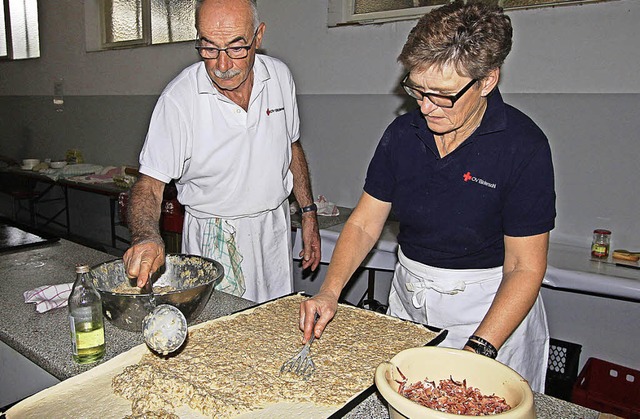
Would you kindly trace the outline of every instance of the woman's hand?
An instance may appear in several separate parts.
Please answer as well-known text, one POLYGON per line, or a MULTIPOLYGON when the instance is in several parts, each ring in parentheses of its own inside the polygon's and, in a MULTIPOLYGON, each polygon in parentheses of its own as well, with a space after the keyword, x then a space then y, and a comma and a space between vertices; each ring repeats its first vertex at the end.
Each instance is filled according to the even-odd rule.
POLYGON ((300 322, 299 327, 304 332, 303 339, 304 344, 311 338, 312 332, 317 339, 321 336, 328 323, 334 318, 338 305, 338 297, 328 292, 321 290, 317 295, 303 302, 300 308, 300 322), (319 316, 314 329, 314 319, 317 312, 319 316))

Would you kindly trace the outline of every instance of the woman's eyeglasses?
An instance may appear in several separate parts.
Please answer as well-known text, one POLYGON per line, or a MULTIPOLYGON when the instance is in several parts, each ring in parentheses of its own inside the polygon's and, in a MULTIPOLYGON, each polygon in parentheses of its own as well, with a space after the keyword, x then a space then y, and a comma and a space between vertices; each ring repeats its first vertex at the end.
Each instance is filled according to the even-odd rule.
POLYGON ((415 99, 421 101, 426 97, 431 102, 435 105, 442 108, 452 108, 457 100, 459 100, 479 79, 473 79, 466 85, 455 95, 443 95, 432 93, 426 93, 407 83, 409 76, 409 72, 404 78, 401 83, 402 86, 406 92, 408 94, 415 99))

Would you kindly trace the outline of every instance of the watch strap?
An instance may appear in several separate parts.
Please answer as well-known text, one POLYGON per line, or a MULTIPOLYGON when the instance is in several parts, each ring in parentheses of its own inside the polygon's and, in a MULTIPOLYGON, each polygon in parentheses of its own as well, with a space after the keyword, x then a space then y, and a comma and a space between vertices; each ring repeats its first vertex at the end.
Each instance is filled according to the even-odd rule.
POLYGON ((469 339, 465 345, 473 349, 475 353, 486 356, 493 359, 497 357, 498 352, 496 348, 490 343, 484 339, 474 335, 469 338, 469 339))
POLYGON ((317 204, 315 203, 310 204, 312 205, 306 206, 301 208, 301 211, 303 214, 309 212, 317 211, 317 204))

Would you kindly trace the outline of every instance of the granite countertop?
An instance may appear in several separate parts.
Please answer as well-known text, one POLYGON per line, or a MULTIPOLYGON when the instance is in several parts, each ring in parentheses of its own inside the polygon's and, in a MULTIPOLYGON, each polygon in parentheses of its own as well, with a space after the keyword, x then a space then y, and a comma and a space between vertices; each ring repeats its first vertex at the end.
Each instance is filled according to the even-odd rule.
MULTIPOLYGON (((75 264, 87 264, 91 266, 114 259, 114 256, 65 240, 59 242, 26 250, 3 254, 0 264, 0 313, 3 313, 0 323, 0 339, 27 358, 57 378, 62 380, 87 370, 96 365, 77 365, 71 358, 71 342, 69 337, 67 309, 56 309, 43 313, 36 313, 34 304, 24 304, 23 292, 44 285, 70 283, 75 280, 75 264)), ((194 324, 217 318, 254 305, 253 302, 221 292, 214 291, 209 302, 194 324)), ((141 334, 118 329, 105 320, 106 353, 101 363, 144 342, 141 334)))
MULTIPOLYGON (((72 361, 66 309, 57 309, 41 314, 36 312, 34 305, 24 303, 23 292, 43 285, 73 282, 75 275, 75 265, 79 263, 93 265, 114 259, 111 255, 65 240, 57 242, 4 254, 0 261, 0 326, 0 339, 5 343, 57 378, 63 380, 87 370, 96 365, 80 366, 72 361)), ((538 418, 598 418, 597 412, 541 394, 535 394, 535 402, 538 418)), ((253 306, 253 302, 224 293, 214 291, 209 302, 195 323, 199 323, 226 315, 253 306)), ((124 331, 116 328, 107 321, 105 325, 107 348, 103 362, 142 343, 143 339, 140 333, 124 331)), ((351 419, 368 418, 388 418, 389 414, 383 400, 375 392, 344 416, 351 419)))

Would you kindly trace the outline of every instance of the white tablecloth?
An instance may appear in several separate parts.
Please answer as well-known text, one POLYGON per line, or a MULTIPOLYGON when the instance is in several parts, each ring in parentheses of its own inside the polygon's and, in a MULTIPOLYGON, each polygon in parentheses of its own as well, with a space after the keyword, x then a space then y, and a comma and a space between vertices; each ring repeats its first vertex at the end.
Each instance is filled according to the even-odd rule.
MULTIPOLYGON (((361 265, 363 268, 390 271, 394 271, 397 260, 397 252, 398 244, 396 238, 399 230, 397 222, 387 222, 384 228, 380 238, 368 256, 361 265)), ((341 224, 320 230, 321 240, 321 262, 328 264, 330 261, 338 238, 344 224, 341 224)), ((302 249, 302 241, 299 229, 295 228, 293 236, 293 258, 299 260, 299 254, 302 249)))
MULTIPOLYGON (((600 295, 628 299, 640 302, 640 269, 621 267, 590 260, 589 248, 585 248, 551 243, 549 254, 549 263, 544 283, 546 287, 578 292, 594 293, 600 295)), ((391 221, 386 224, 379 240, 361 266, 367 269, 393 271, 397 260, 397 252, 398 244, 396 238, 399 231, 398 223, 391 221)), ((344 224, 321 229, 321 239, 322 263, 329 263, 338 237, 344 224)), ((293 239, 293 257, 297 260, 302 247, 299 231, 294 228, 293 239)))

